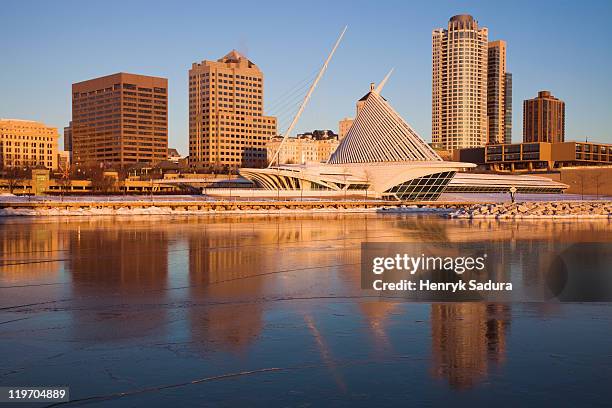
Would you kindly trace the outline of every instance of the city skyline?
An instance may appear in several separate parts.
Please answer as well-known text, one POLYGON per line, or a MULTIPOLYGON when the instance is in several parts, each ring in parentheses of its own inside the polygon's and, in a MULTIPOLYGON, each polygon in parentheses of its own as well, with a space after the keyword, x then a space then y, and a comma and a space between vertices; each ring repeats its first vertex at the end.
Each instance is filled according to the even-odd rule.
MULTIPOLYGON (((612 86, 606 70, 611 58, 605 51, 605 23, 612 13, 612 6, 604 2, 591 2, 588 7, 571 4, 543 3, 529 6, 530 13, 523 13, 528 3, 489 5, 485 3, 441 3, 437 8, 389 2, 387 6, 364 3, 357 12, 342 4, 308 6, 276 4, 263 10, 245 4, 234 18, 235 30, 219 30, 228 22, 220 18, 204 25, 197 23, 198 8, 214 15, 221 5, 175 7, 163 3, 144 10, 139 3, 126 4, 112 22, 69 25, 57 23, 58 17, 85 21, 111 7, 106 3, 93 4, 86 10, 71 1, 52 4, 40 3, 35 12, 29 7, 9 2, 3 7, 8 23, 0 28, 6 64, 0 86, 5 96, 0 104, 0 116, 41 121, 62 130, 70 120, 70 84, 117 72, 127 72, 169 78, 169 147, 175 147, 185 156, 188 151, 188 82, 186 72, 193 62, 217 58, 233 48, 243 52, 260 66, 267 78, 264 108, 266 115, 277 115, 268 106, 320 67, 326 51, 343 25, 349 24, 347 36, 294 132, 299 133, 316 128, 337 129, 339 119, 353 115, 355 101, 366 92, 368 82, 378 82, 392 66, 395 71, 384 94, 427 141, 431 141, 431 30, 444 25, 451 15, 468 13, 489 29, 491 39, 503 38, 508 43, 508 71, 514 74, 514 105, 518 106, 541 90, 549 90, 567 103, 566 139, 612 142, 605 121, 612 97, 612 86), (558 28, 560 22, 583 22, 580 30, 563 31, 558 28), (312 27, 312 19, 321 14, 324 7, 327 24, 312 27), (24 33, 16 24, 24 21, 26 15, 33 28, 24 33), (250 16, 257 16, 258 25, 249 24, 250 16), (134 10, 139 10, 139 19, 129 18, 134 10), (150 28, 164 20, 164 29, 150 28), (147 34, 147 41, 140 40, 142 32, 147 34), (40 63, 52 58, 56 64, 40 63), (369 19, 377 24, 365 24, 369 19), (132 23, 124 26, 125 19, 132 23)), ((513 111, 513 143, 522 140, 522 108, 513 111)))

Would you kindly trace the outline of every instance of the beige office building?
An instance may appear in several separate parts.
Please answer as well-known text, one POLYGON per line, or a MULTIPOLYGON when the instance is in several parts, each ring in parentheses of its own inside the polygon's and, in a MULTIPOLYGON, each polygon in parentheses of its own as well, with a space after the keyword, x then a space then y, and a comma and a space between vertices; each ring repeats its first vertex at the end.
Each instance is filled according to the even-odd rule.
POLYGON ((58 169, 61 170, 68 170, 70 167, 70 162, 71 164, 70 157, 70 152, 65 150, 63 151, 59 151, 57 156, 58 160, 58 169))
POLYGON ((17 167, 44 167, 50 169, 57 169, 58 157, 58 146, 59 134, 57 128, 47 126, 44 124, 36 121, 13 119, 0 119, 0 168, 17 167))
POLYGON ((202 167, 214 165, 220 165, 236 167, 264 167, 267 161, 266 146, 268 141, 277 134, 277 124, 276 117, 263 116, 264 86, 263 74, 256 65, 238 52, 234 50, 217 61, 205 61, 194 63, 189 71, 189 162, 191 167, 202 167))
POLYGON ((512 89, 511 74, 507 73, 506 56, 506 42, 502 40, 488 42, 487 98, 488 134, 488 144, 511 143, 511 131, 512 89))
POLYGON ((340 142, 344 137, 345 137, 353 123, 354 122, 354 118, 347 117, 339 121, 339 125, 338 126, 339 129, 338 134, 340 142))
MULTIPOLYGON (((318 130, 311 133, 300 134, 296 137, 290 137, 286 139, 282 146, 278 159, 280 164, 302 164, 310 162, 322 163, 327 161, 339 145, 339 136, 328 130, 322 131, 318 130)), ((267 152, 268 162, 272 159, 280 147, 283 136, 276 136, 267 143, 267 152)))
POLYGON ((488 28, 479 26, 471 15, 458 15, 451 18, 446 29, 435 29, 432 33, 432 140, 434 147, 446 150, 486 145, 488 132, 487 119, 487 71, 488 49, 488 28))

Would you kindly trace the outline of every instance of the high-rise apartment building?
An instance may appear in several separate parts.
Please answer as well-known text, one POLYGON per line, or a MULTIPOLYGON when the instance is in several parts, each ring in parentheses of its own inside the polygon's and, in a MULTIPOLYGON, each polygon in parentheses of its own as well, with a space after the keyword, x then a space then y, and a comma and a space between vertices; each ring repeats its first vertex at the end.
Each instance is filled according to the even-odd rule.
POLYGON ((488 42, 487 95, 488 139, 488 144, 511 143, 511 110, 512 112, 511 97, 512 93, 511 88, 511 74, 507 73, 506 64, 506 42, 502 40, 488 42))
POLYGON ((59 135, 57 129, 36 121, 13 119, 0 119, 0 168, 15 167, 44 167, 50 169, 57 169, 58 157, 58 145, 59 135))
POLYGON ((277 118, 263 115, 264 87, 263 74, 256 65, 238 52, 234 50, 215 62, 206 60, 199 63, 194 63, 189 71, 189 164, 193 167, 220 165, 240 167, 263 167, 267 164, 266 144, 277 132, 277 118))
POLYGON ((549 142, 551 143, 564 142, 565 134, 565 103, 561 100, 552 96, 549 91, 540 91, 536 98, 523 101, 523 142, 549 142))
POLYGON ((435 29, 432 33, 432 140, 434 147, 446 150, 483 146, 487 141, 487 84, 488 32, 487 27, 479 27, 477 22, 471 15, 456 15, 451 18, 446 29, 435 29))
POLYGON ((75 164, 88 166, 93 165, 98 166, 103 165, 125 167, 138 163, 156 163, 167 159, 168 133, 168 83, 166 78, 148 76, 125 73, 119 73, 72 84, 72 157, 75 164))

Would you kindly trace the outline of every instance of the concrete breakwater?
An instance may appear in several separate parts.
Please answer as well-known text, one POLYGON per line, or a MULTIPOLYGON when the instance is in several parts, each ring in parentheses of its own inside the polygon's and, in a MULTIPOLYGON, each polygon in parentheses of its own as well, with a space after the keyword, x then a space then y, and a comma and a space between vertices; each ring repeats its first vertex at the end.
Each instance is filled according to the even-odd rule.
POLYGON ((539 218, 583 218, 588 219, 597 218, 601 218, 605 219, 612 218, 612 202, 608 201, 596 202, 532 202, 512 203, 478 204, 469 206, 465 206, 447 214, 449 218, 485 218, 508 219, 539 218))

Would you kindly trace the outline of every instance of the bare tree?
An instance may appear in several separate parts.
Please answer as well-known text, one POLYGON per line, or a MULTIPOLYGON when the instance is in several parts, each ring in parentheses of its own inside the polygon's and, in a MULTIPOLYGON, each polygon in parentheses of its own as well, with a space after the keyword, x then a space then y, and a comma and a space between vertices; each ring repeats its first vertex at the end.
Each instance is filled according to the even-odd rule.
POLYGON ((104 174, 104 172, 100 170, 100 171, 94 173, 91 177, 91 183, 92 191, 102 193, 106 193, 110 192, 114 189, 115 185, 115 178, 109 176, 104 174))
POLYGON ((71 186, 72 181, 71 177, 72 173, 71 164, 67 163, 63 166, 59 166, 60 174, 60 178, 58 179, 58 183, 60 186, 60 193, 61 199, 63 202, 63 197, 66 192, 71 186))
POLYGON ((9 192, 11 194, 13 194, 18 186, 23 186, 27 179, 31 178, 31 173, 29 168, 13 167, 8 167, 4 171, 8 186, 9 192))

